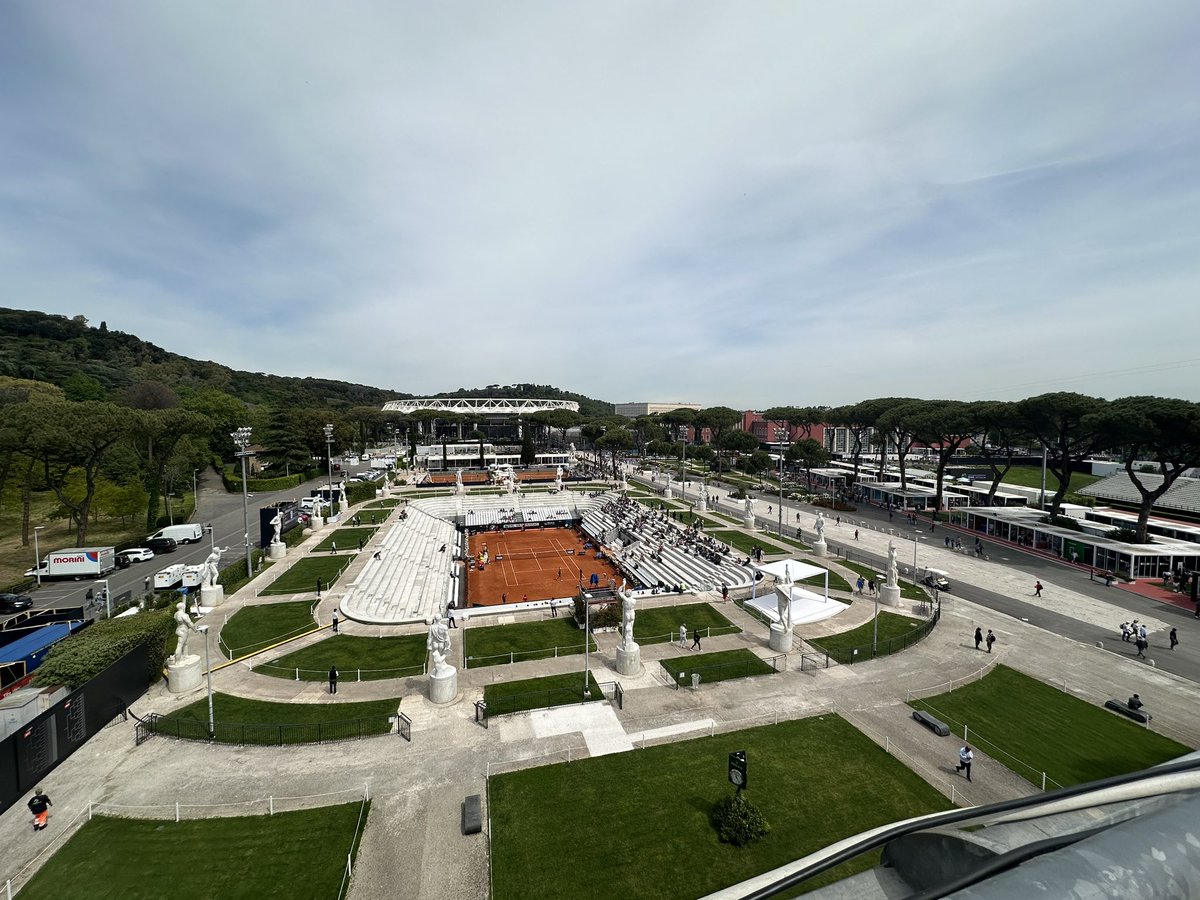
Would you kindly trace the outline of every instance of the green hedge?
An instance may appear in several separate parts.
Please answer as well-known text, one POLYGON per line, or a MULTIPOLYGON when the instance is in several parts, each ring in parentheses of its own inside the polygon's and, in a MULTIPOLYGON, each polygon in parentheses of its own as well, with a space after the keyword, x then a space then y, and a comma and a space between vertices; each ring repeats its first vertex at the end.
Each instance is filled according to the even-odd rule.
POLYGON ((346 494, 347 502, 351 505, 375 499, 377 486, 380 482, 356 482, 349 485, 346 490, 346 494))
POLYGON ((37 671, 35 683, 42 686, 62 684, 71 689, 78 688, 102 672, 127 653, 139 646, 145 646, 147 653, 147 679, 150 684, 159 679, 168 654, 168 642, 173 636, 173 611, 161 610, 97 622, 62 641, 51 650, 37 671))

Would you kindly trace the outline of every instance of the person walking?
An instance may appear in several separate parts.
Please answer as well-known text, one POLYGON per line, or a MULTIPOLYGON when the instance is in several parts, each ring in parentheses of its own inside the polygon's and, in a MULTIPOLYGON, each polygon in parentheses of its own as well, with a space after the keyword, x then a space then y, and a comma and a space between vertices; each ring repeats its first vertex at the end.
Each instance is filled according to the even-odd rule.
POLYGON ((997 639, 992 630, 990 628, 987 632, 986 639, 987 652, 991 655, 993 645, 997 639))
POLYGON ((856 593, 861 595, 865 586, 865 579, 861 574, 856 581, 856 593))
POLYGON ((723 584, 721 594, 723 602, 728 602, 729 596, 729 590, 727 585, 723 584))
POLYGON ((693 642, 690 649, 697 650, 701 650, 701 634, 699 628, 693 630, 693 642))
POLYGON ((1148 645, 1148 641, 1139 634, 1135 642, 1136 652, 1136 658, 1146 659, 1147 658, 1144 652, 1148 645))
POLYGON ((451 601, 447 606, 447 624, 448 628, 457 628, 457 626, 454 615, 454 611, 456 606, 455 602, 451 601))
POLYGON ((47 826, 49 807, 53 805, 51 799, 38 787, 35 791, 34 795, 28 802, 28 806, 33 816, 33 831, 44 830, 47 826))
POLYGON ((1179 643, 1177 634, 1177 630, 1174 626, 1169 633, 1170 648, 1172 652, 1179 643))
POLYGON ((859 539, 859 529, 856 528, 854 532, 854 540, 858 541, 859 539))
POLYGON ((330 549, 331 554, 337 553, 337 546, 336 541, 332 541, 330 549))
POLYGON ((975 647, 977 651, 981 649, 981 645, 984 638, 981 627, 976 627, 974 634, 975 647))
POLYGON ((873 578, 868 581, 868 585, 869 591, 871 596, 874 596, 876 591, 876 584, 873 578))
POLYGON ((964 745, 959 752, 959 763, 955 768, 956 773, 965 771, 966 779, 970 782, 972 781, 971 772, 973 757, 973 752, 968 745, 964 745))
POLYGON ((151 586, 151 578, 148 574, 144 579, 144 592, 149 594, 151 586))
POLYGON ((329 687, 329 694, 337 694, 337 688, 338 672, 335 666, 331 666, 328 677, 329 687))
POLYGON ((679 630, 679 647, 682 649, 687 647, 687 629, 686 624, 681 624, 679 630))
POLYGON ((339 633, 339 617, 336 611, 332 615, 332 625, 331 630, 333 634, 339 633))
POLYGON ((1043 586, 1039 580, 1035 582, 1034 597, 1041 598, 1042 596, 1043 586))
POLYGON ((1120 626, 1123 642, 1129 642, 1132 632, 1129 622, 1123 622, 1120 626))

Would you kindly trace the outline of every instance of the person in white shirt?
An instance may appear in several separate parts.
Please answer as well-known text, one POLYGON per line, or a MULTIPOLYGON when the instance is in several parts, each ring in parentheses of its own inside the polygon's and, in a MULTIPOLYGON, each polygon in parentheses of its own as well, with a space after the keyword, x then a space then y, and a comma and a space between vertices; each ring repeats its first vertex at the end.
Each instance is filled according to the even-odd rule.
POLYGON ((968 745, 964 745, 959 752, 959 757, 960 761, 955 770, 957 772, 965 771, 966 777, 969 783, 971 780, 971 770, 973 759, 973 753, 971 749, 968 745))

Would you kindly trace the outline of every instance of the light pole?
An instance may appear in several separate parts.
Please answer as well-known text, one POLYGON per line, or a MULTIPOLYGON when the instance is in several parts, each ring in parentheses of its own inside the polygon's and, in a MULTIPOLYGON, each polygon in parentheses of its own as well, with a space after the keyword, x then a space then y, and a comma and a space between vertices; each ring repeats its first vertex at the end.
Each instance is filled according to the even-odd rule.
POLYGON ((333 513, 332 472, 331 447, 334 428, 332 424, 326 424, 323 428, 327 450, 328 484, 328 496, 331 518, 333 513))
POLYGON ((205 638, 205 665, 207 681, 208 717, 208 733, 210 738, 213 737, 215 729, 214 720, 213 697, 211 674, 209 630, 210 626, 207 624, 197 626, 197 630, 203 634, 205 638))
POLYGON ((580 590, 584 600, 585 608, 585 664, 584 669, 583 696, 585 700, 590 696, 590 604, 588 596, 582 590, 582 572, 580 572, 581 586, 580 590))
POLYGON ((247 459, 250 454, 249 447, 252 428, 243 425, 230 435, 238 449, 235 455, 241 459, 244 519, 244 536, 247 577, 253 577, 251 547, 249 537, 247 459))
POLYGON ((198 518, 198 503, 197 480, 198 469, 193 469, 193 516, 198 518))
POLYGON ((33 530, 34 534, 35 552, 35 574, 38 587, 41 585, 41 565, 39 545, 38 534, 45 526, 35 526, 33 530))
POLYGON ((778 426, 775 430, 776 441, 779 452, 779 495, 778 518, 778 535, 783 538, 782 512, 783 510, 783 452, 782 445, 787 435, 786 429, 778 426))
POLYGON ((873 657, 877 656, 878 628, 879 604, 879 600, 880 590, 876 590, 875 595, 874 628, 873 626, 873 657))
POLYGON ((912 576, 912 581, 915 588, 917 581, 917 552, 918 544, 921 539, 919 535, 914 535, 914 556, 912 576))

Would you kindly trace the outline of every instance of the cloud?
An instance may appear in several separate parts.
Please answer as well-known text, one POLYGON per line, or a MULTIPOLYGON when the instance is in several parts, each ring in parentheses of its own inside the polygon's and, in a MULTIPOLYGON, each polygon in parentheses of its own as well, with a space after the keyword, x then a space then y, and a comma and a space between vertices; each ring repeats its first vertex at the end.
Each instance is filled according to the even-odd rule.
POLYGON ((418 394, 496 382, 546 382, 613 401, 666 398, 740 407, 848 402, 878 395, 1015 397, 1063 386, 1110 396, 1155 392, 1200 399, 1193 371, 1148 369, 1153 362, 1195 357, 1187 327, 1198 281, 1200 59, 1200 19, 1188 3, 1162 3, 1153 15, 1080 3, 860 5, 616 3, 582 8, 540 3, 430 5, 358 2, 326 7, 12 3, 0 10, 0 115, 13 126, 0 133, 0 263, 13 305, 102 319, 177 352, 257 371, 340 378, 418 394))

